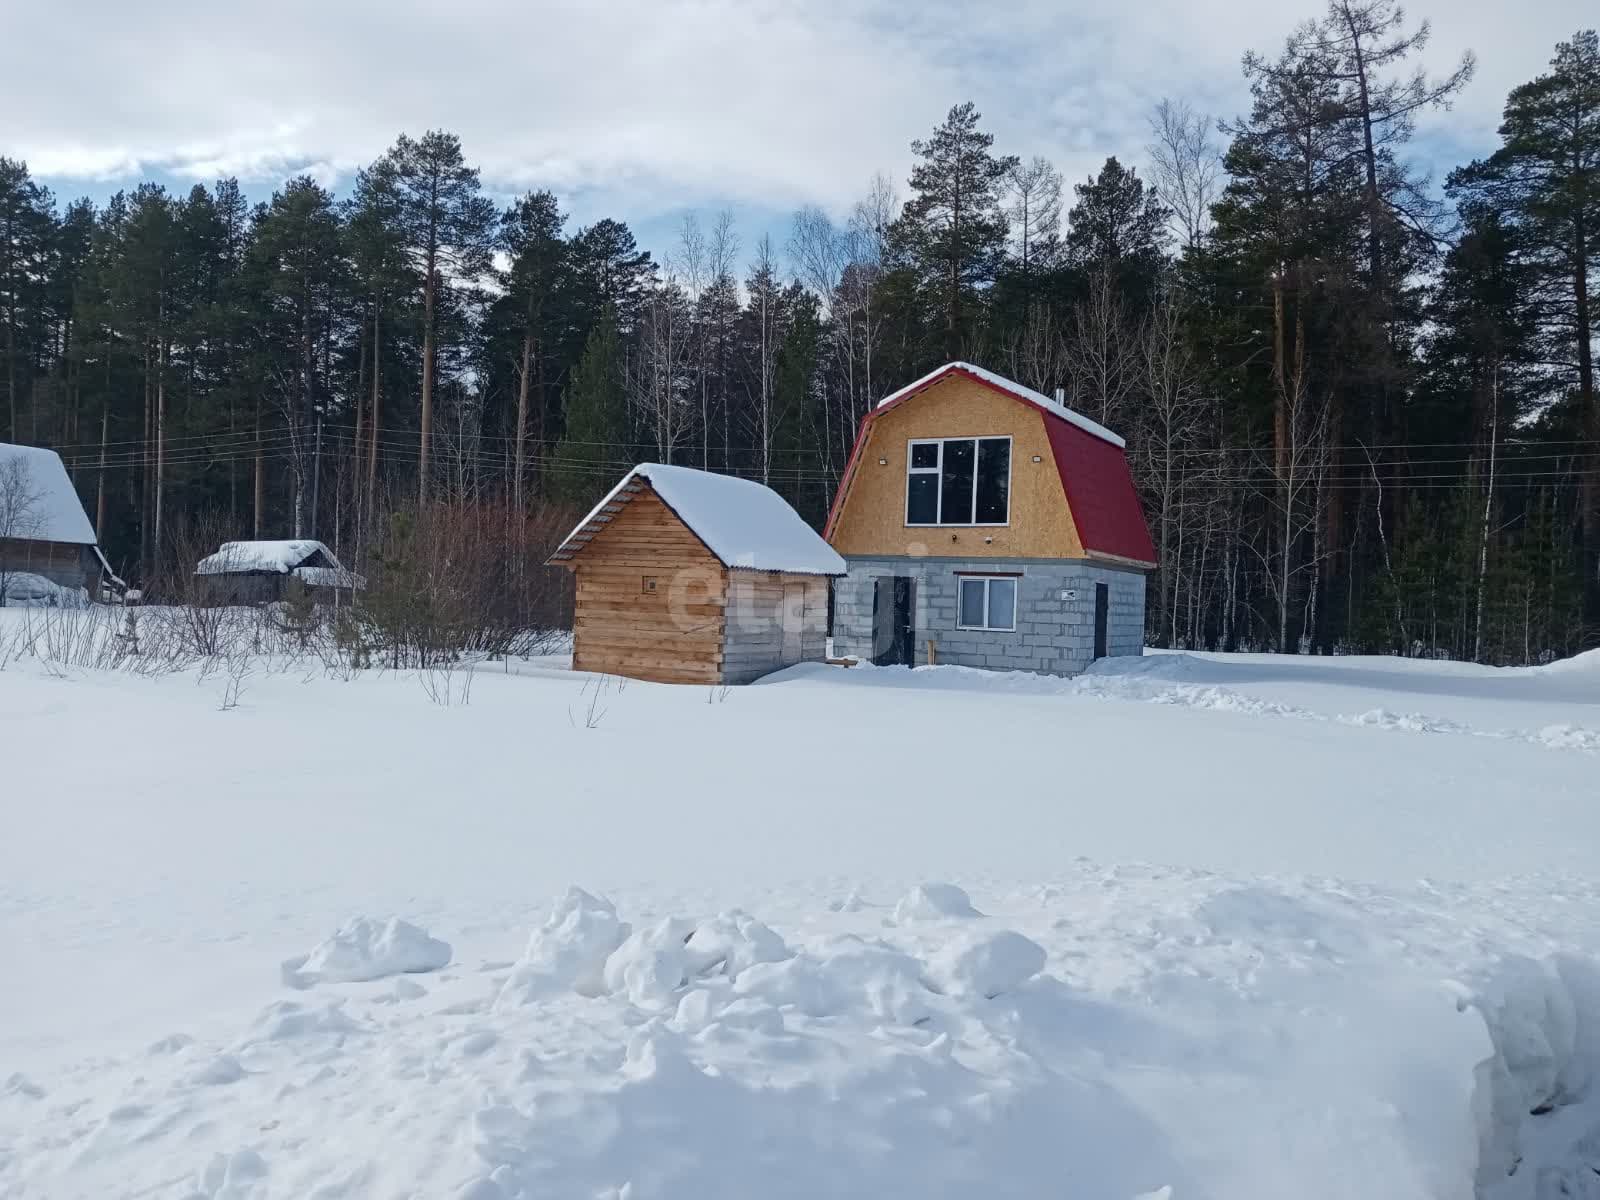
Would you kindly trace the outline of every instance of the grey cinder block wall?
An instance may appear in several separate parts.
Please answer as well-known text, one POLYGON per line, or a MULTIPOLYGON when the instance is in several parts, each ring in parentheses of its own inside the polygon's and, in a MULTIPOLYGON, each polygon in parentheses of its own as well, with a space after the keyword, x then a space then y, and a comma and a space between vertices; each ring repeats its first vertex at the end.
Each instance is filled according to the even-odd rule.
POLYGON ((848 574, 834 581, 833 653, 870 660, 875 656, 873 614, 876 579, 898 575, 914 578, 914 662, 925 663, 927 642, 933 640, 937 663, 994 669, 1028 670, 1065 675, 1080 672, 1094 660, 1094 612, 1096 583, 1108 585, 1107 656, 1137 656, 1143 652, 1146 575, 1143 571, 1073 560, 916 558, 848 558, 848 574), (957 628, 958 581, 961 574, 1019 574, 1015 631, 970 630, 957 628), (1063 590, 1076 593, 1073 599, 1063 599, 1063 590))

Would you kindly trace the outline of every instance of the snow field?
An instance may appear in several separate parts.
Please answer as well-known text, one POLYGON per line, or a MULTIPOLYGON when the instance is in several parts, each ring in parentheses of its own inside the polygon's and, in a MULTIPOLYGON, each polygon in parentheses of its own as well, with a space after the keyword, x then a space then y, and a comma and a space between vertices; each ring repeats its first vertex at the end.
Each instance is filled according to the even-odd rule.
POLYGON ((350 682, 263 665, 236 709, 220 711, 211 678, 45 670, 22 658, 0 670, 0 731, 7 753, 0 847, 0 1197, 428 1197, 1065 1196, 1186 1199, 1584 1196, 1600 1179, 1600 890, 1592 866, 1600 835, 1600 660, 1507 672, 1436 663, 1158 655, 1106 664, 1076 681, 938 669, 802 668, 727 694, 633 683, 611 688, 604 720, 585 728, 581 680, 554 663, 481 666, 468 707, 438 708, 411 676, 369 672, 350 682))
MULTIPOLYGON (((1530 1189, 1585 1184, 1557 1127, 1593 1138, 1592 1078, 1600 1063, 1600 978, 1591 959, 1509 960, 1480 981, 1431 979, 1367 929, 1361 899, 1321 885, 1269 887, 1192 874, 1084 867, 1075 885, 995 897, 1007 917, 926 915, 925 895, 962 896, 954 884, 921 884, 894 902, 865 900, 852 917, 817 914, 791 940, 740 911, 628 923, 609 901, 573 887, 556 899, 517 960, 443 965, 424 973, 391 955, 386 978, 310 984, 292 999, 272 1000, 229 1036, 210 1040, 175 1032, 126 1057, 97 1060, 48 1083, 13 1075, 0 1095, 6 1118, 34 1115, 47 1137, 11 1146, 0 1180, 23 1196, 142 1194, 219 1198, 356 1195, 717 1197, 911 1194, 1037 1196, 1057 1187, 1088 1196, 1472 1196, 1500 1198, 1571 1194, 1530 1189), (1006 924, 1013 920, 1055 943, 1054 952, 1006 924)), ((350 921, 331 943, 374 943, 349 931, 411 929, 405 922, 350 921)))

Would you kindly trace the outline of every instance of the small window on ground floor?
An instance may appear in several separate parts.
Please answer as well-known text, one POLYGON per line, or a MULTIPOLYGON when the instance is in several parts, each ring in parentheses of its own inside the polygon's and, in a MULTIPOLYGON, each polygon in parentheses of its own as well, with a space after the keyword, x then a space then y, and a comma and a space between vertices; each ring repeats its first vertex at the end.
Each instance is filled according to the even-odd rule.
POLYGON ((1014 631, 1016 626, 1016 600, 1017 580, 1013 577, 990 577, 964 576, 959 578, 958 627, 965 629, 982 629, 1002 631, 1014 631))

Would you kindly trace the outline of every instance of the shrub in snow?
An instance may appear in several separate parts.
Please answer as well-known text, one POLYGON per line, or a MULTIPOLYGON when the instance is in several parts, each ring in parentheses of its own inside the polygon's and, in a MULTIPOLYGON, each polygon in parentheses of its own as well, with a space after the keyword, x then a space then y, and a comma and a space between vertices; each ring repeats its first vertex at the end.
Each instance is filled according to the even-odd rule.
POLYGON ((319 983, 358 982, 379 979, 395 975, 439 970, 450 962, 451 945, 427 934, 424 930, 396 917, 383 921, 360 917, 354 918, 304 956, 284 961, 281 976, 289 986, 304 988, 319 983))
POLYGON ((607 991, 623 996, 636 1007, 659 1010, 673 1007, 677 1002, 676 992, 686 983, 689 960, 685 944, 695 928, 692 924, 680 918, 666 918, 652 926, 636 931, 613 952, 605 962, 604 981, 607 991))
POLYGON ((935 882, 922 884, 914 888, 898 901, 892 914, 895 923, 952 918, 974 918, 984 915, 974 908, 967 893, 957 885, 935 882))
POLYGON ((992 998, 1015 988, 1039 973, 1045 964, 1046 952, 1040 945, 1015 931, 1004 930, 959 938, 935 955, 928 964, 928 978, 939 991, 951 996, 992 998))
POLYGON ((700 923, 686 941, 685 950, 688 973, 693 976, 719 974, 734 977, 755 963, 781 961, 792 956, 792 952, 781 937, 766 925, 736 909, 700 923))
POLYGON ((571 990, 590 997, 605 993, 604 971, 607 959, 630 935, 631 927, 619 919, 614 906, 608 901, 573 886, 555 902, 543 924, 531 935, 528 945, 497 997, 496 1008, 529 1003, 554 993, 571 990))

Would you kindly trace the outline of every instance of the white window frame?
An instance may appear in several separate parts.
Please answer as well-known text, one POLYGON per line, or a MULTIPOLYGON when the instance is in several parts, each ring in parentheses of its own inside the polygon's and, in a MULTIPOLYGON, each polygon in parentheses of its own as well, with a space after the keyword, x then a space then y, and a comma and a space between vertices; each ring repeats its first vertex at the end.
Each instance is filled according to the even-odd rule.
POLYGON ((959 574, 957 578, 956 619, 958 629, 992 632, 1015 632, 1020 600, 1020 577, 1016 575, 993 575, 959 574), (1012 623, 1008 626, 996 626, 988 624, 990 609, 989 597, 990 587, 996 581, 1010 582, 1013 586, 1012 623), (983 624, 975 625, 962 623, 962 590, 969 583, 983 583, 983 624))
POLYGON ((997 528, 1009 526, 1009 520, 1014 460, 1012 435, 967 435, 942 438, 908 438, 906 454, 906 487, 902 511, 905 528, 929 527, 997 528), (909 517, 910 483, 913 475, 933 475, 936 480, 942 481, 943 453, 945 443, 960 441, 974 443, 972 502, 969 517, 976 518, 978 488, 977 479, 979 443, 986 440, 1004 440, 1007 444, 1006 520, 994 522, 980 522, 973 519, 965 521, 944 521, 942 483, 936 489, 938 521, 930 522, 910 522, 909 517), (931 467, 913 467, 913 448, 922 445, 934 445, 938 447, 935 466, 931 467))

